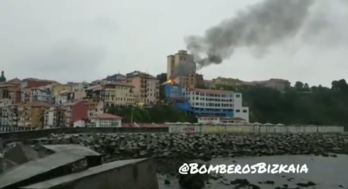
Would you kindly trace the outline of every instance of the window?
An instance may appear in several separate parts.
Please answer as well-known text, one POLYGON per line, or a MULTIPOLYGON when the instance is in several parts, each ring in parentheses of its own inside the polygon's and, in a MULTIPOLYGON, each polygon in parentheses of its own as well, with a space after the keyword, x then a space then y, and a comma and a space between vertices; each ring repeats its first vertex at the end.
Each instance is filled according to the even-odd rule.
POLYGON ((240 94, 236 94, 236 98, 240 98, 240 94))
POLYGON ((239 112, 241 111, 238 109, 236 109, 237 114, 239 112))
POLYGON ((247 110, 243 110, 243 113, 247 113, 247 110))

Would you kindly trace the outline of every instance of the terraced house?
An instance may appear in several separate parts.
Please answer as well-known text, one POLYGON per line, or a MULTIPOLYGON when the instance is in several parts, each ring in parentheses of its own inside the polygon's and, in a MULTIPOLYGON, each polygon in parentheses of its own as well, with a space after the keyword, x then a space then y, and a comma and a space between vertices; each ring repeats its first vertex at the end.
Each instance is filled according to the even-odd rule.
POLYGON ((108 83, 104 84, 98 85, 90 87, 86 91, 87 95, 86 99, 98 101, 102 101, 104 103, 105 107, 114 106, 129 105, 133 105, 135 104, 135 100, 133 92, 134 86, 124 83, 108 83))
POLYGON ((45 111, 52 105, 46 103, 38 102, 33 102, 31 103, 21 103, 13 105, 12 105, 10 109, 12 125, 13 123, 19 127, 43 127, 44 123, 44 115, 45 111))

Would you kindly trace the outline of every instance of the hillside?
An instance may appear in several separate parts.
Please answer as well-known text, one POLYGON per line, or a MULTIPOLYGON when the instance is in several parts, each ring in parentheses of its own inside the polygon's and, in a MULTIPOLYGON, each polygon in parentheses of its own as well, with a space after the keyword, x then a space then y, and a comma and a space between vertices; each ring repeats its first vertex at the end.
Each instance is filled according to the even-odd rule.
MULTIPOLYGON (((309 87, 301 82, 297 82, 294 88, 290 88, 285 91, 280 91, 260 86, 241 88, 236 88, 225 86, 219 86, 221 89, 237 91, 243 93, 243 102, 244 106, 249 106, 250 112, 250 122, 297 124, 335 125, 348 125, 348 85, 344 79, 337 81, 333 81, 331 89, 320 86, 309 87)), ((114 107, 109 109, 109 112, 122 116, 125 122, 133 121, 138 122, 151 122, 160 123, 181 121, 179 122, 195 121, 195 117, 186 114, 175 109, 169 105, 158 105, 152 108, 124 107, 114 107)))
MULTIPOLYGON (((345 80, 333 81, 331 89, 320 86, 307 87, 309 86, 297 81, 294 87, 282 92, 268 88, 259 86, 241 89, 238 90, 243 93, 244 105, 249 106, 251 122, 261 122, 295 124, 305 124, 328 125, 346 125, 348 122, 348 85, 345 80)), ((222 86, 222 88, 229 89, 231 90, 231 88, 222 86)))

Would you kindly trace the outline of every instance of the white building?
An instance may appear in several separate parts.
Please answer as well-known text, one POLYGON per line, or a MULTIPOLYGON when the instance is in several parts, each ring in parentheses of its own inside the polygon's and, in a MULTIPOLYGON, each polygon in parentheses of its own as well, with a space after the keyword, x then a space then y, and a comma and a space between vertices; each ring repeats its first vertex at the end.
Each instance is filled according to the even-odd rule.
POLYGON ((67 90, 63 91, 61 91, 59 95, 55 98, 55 103, 58 104, 65 104, 65 103, 74 101, 74 92, 67 90))
POLYGON ((31 88, 29 100, 29 102, 37 102, 37 101, 49 103, 51 99, 51 95, 49 91, 43 88, 37 87, 33 88, 31 88))
POLYGON ((191 105, 191 112, 198 116, 208 115, 212 115, 220 117, 236 117, 244 119, 247 122, 249 122, 249 108, 242 106, 242 93, 236 93, 232 91, 228 91, 207 89, 186 89, 183 94, 186 99, 188 99, 191 105))
POLYGON ((78 120, 73 123, 73 127, 86 127, 86 121, 82 120, 78 120))
POLYGON ((110 114, 104 113, 102 114, 100 114, 93 118, 90 118, 91 122, 95 124, 95 127, 121 127, 122 125, 122 118, 118 116, 110 114))
POLYGON ((209 116, 202 116, 197 118, 197 123, 204 124, 211 124, 228 123, 246 123, 247 121, 242 118, 238 117, 225 117, 209 116))

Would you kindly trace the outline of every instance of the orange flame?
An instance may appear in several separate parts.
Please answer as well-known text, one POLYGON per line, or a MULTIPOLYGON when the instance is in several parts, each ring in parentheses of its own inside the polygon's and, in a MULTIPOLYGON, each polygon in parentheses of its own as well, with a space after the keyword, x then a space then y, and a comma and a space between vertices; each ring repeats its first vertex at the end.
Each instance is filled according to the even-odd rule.
POLYGON ((170 79, 166 82, 172 85, 174 84, 174 81, 171 79, 170 79))

